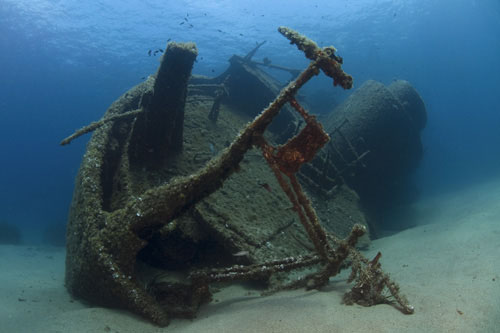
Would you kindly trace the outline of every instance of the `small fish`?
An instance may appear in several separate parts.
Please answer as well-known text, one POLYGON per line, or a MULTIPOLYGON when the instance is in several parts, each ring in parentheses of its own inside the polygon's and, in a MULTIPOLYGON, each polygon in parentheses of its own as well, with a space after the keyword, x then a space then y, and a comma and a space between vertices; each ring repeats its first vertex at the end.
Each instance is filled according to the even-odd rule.
POLYGON ((240 251, 236 253, 232 254, 233 256, 237 257, 248 256, 249 254, 249 252, 247 251, 242 251, 244 250, 240 251))
POLYGON ((213 143, 209 143, 209 148, 211 152, 211 153, 214 157, 217 153, 217 152, 213 143))
POLYGON ((267 183, 260 183, 262 184, 258 184, 261 186, 269 192, 272 193, 272 190, 269 184, 267 183))
POLYGON ((178 24, 181 25, 182 25, 186 22, 183 21, 178 24))
POLYGON ((217 31, 222 33, 223 31, 221 29, 217 29, 217 31))
POLYGON ((164 51, 164 50, 160 48, 160 49, 157 50, 161 53, 165 52, 164 51))
POLYGON ((152 51, 151 48, 148 52, 148 55, 151 56, 152 51))
POLYGON ((188 22, 188 18, 186 17, 183 19, 187 22, 188 22))
POLYGON ((170 38, 168 38, 167 41, 168 42, 172 39, 170 38))

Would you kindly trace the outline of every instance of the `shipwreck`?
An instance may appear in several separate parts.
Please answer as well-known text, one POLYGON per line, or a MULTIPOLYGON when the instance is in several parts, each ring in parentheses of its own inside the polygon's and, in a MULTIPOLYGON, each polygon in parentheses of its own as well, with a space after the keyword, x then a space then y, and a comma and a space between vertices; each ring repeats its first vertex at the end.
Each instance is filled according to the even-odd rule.
POLYGON ((321 48, 311 40, 286 27, 280 27, 278 31, 311 60, 309 66, 301 71, 252 60, 260 44, 244 57, 232 56, 227 71, 215 78, 192 75, 191 70, 197 55, 196 44, 169 42, 157 73, 125 93, 112 104, 101 119, 81 129, 61 142, 64 146, 82 134, 92 132, 77 178, 67 226, 66 286, 71 294, 95 304, 129 310, 163 327, 174 317, 193 317, 201 304, 211 301, 213 283, 252 280, 266 282, 270 291, 298 288, 320 288, 343 269, 351 268, 352 290, 344 296, 345 303, 367 305, 392 302, 404 313, 413 313, 413 307, 399 291, 399 286, 381 270, 380 255, 367 260, 355 246, 368 241, 369 220, 361 204, 379 193, 395 191, 383 179, 403 178, 414 168, 422 153, 419 134, 426 121, 424 103, 407 81, 397 81, 387 87, 372 80, 364 84, 339 107, 320 121, 306 110, 296 96, 302 86, 321 72, 331 78, 335 86, 350 89, 354 80, 341 69, 343 60, 332 46, 321 48), (292 79, 285 86, 263 71, 263 66, 275 66, 290 72, 292 79), (286 279, 287 274, 295 269, 306 272, 302 279, 286 279))

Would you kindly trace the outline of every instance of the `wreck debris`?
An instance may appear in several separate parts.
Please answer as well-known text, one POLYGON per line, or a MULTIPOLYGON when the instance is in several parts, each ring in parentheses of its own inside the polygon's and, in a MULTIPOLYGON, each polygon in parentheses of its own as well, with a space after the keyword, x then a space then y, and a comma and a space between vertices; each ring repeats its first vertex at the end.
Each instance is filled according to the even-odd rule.
POLYGON ((408 301, 405 296, 399 293, 400 288, 398 284, 390 279, 389 275, 385 273, 381 270, 381 266, 379 262, 381 255, 379 251, 374 259, 369 261, 361 255, 358 251, 355 250, 350 253, 352 271, 348 279, 348 283, 357 281, 351 290, 344 295, 343 300, 345 304, 351 305, 355 303, 364 306, 370 306, 383 303, 392 304, 393 302, 388 295, 384 295, 384 288, 387 288, 394 299, 397 303, 403 313, 408 314, 414 313, 414 307, 408 301))
POLYGON ((197 50, 194 43, 181 44, 170 42, 160 64, 154 83, 152 94, 143 96, 141 106, 145 108, 145 112, 137 116, 129 146, 129 157, 132 164, 162 165, 162 163, 169 154, 178 152, 182 149, 184 121, 184 106, 187 94, 187 83, 191 74, 191 70, 197 55, 197 50))
POLYGON ((288 39, 289 39, 291 44, 295 44, 301 51, 303 51, 307 58, 316 62, 318 66, 326 73, 324 74, 334 79, 334 86, 340 85, 343 89, 348 89, 352 88, 352 77, 344 72, 341 67, 342 59, 335 54, 336 50, 333 46, 326 47, 322 49, 313 41, 293 30, 286 27, 281 27, 277 30, 288 39))
POLYGON ((88 125, 83 127, 61 141, 59 145, 66 145, 70 143, 75 139, 83 135, 91 132, 104 125, 105 123, 114 121, 127 118, 138 115, 141 112, 143 112, 143 109, 138 109, 130 111, 121 114, 117 114, 107 117, 95 122, 93 122, 88 125))
POLYGON ((366 150, 366 144, 364 138, 360 136, 357 138, 356 147, 351 140, 342 131, 342 127, 350 122, 346 117, 343 122, 328 133, 331 139, 328 143, 326 151, 318 154, 313 162, 305 165, 299 174, 300 179, 306 183, 309 188, 327 197, 332 195, 333 191, 340 185, 346 183, 347 174, 355 172, 366 167, 363 161, 371 151, 366 150), (358 150, 363 151, 359 154, 358 150))
MULTIPOLYGON (((334 79, 334 84, 349 89, 352 85, 352 78, 343 72, 332 47, 321 49, 313 42, 288 28, 280 27, 280 31, 313 60, 305 70, 282 90, 272 103, 241 131, 231 144, 208 162, 203 168, 189 175, 175 178, 166 183, 147 188, 141 192, 128 190, 131 181, 126 171, 131 170, 129 163, 139 167, 145 160, 148 168, 162 164, 163 159, 180 148, 178 140, 182 137, 182 125, 188 73, 196 56, 194 44, 169 44, 152 89, 145 85, 134 90, 130 103, 137 103, 138 95, 145 111, 138 114, 133 122, 106 122, 95 131, 86 153, 77 179, 67 231, 66 286, 72 294, 98 304, 128 309, 160 325, 167 325, 172 316, 189 316, 194 314, 200 305, 210 299, 209 282, 225 280, 264 278, 277 271, 286 271, 314 264, 322 265, 321 270, 308 276, 305 280, 308 288, 318 288, 325 285, 330 277, 338 273, 344 260, 351 254, 359 237, 365 233, 366 228, 356 224, 346 240, 337 242, 337 248, 333 247, 315 212, 295 176, 302 164, 311 160, 317 152, 329 139, 322 126, 295 101, 295 94, 310 79, 321 71, 334 79), (260 147, 279 183, 289 198, 317 252, 308 256, 280 259, 250 265, 191 272, 189 283, 166 283, 159 280, 152 284, 144 283, 138 275, 137 264, 139 252, 146 248, 160 229, 171 226, 174 220, 221 187, 224 181, 237 170, 246 153, 254 146, 260 147), (282 146, 272 148, 262 135, 287 102, 306 120, 306 127, 282 146), (183 69, 177 92, 162 90, 168 95, 172 94, 177 99, 170 101, 154 95, 162 89, 155 89, 168 76, 179 77, 178 73, 163 75, 165 68, 175 69, 178 62, 183 69), (118 200, 109 199, 112 185, 123 192, 118 200), (179 54, 189 55, 171 58, 165 65, 170 50, 178 47, 179 54), (152 118, 164 121, 167 117, 169 125, 153 123, 152 118), (168 134, 163 134, 164 126, 173 126, 168 134), (164 108, 172 102, 173 106, 166 115, 164 108), (117 156, 117 161, 107 161, 110 155, 117 156), (145 133, 150 132, 160 134, 160 138, 145 133), (116 184, 110 181, 117 177, 121 179, 116 184), (120 204, 108 204, 107 201, 118 201, 120 204), (107 170, 120 170, 116 174, 107 170), (163 106, 155 110, 155 105, 163 106), (110 137, 108 131, 114 134, 110 137)), ((397 287, 389 290, 398 294, 397 287)))
POLYGON ((228 81, 231 77, 230 75, 227 75, 224 81, 221 85, 220 88, 215 91, 215 98, 210 111, 208 115, 208 119, 212 121, 214 123, 216 123, 219 115, 220 105, 224 97, 225 97, 229 94, 226 85, 228 81))
POLYGON ((299 75, 301 71, 301 70, 289 68, 282 66, 271 64, 271 60, 269 58, 265 57, 261 62, 251 60, 260 47, 266 43, 266 41, 264 41, 260 43, 257 43, 256 47, 250 51, 247 55, 242 58, 244 62, 254 64, 284 71, 288 72, 291 74, 291 78, 293 79, 299 75))
POLYGON ((271 64, 271 62, 268 58, 264 58, 264 61, 260 62, 256 61, 251 61, 252 64, 263 66, 274 69, 285 71, 290 73, 291 77, 291 79, 293 79, 299 75, 301 71, 301 70, 286 67, 277 65, 271 64))
POLYGON ((373 223, 370 230, 373 235, 377 235, 377 229, 383 228, 383 223, 390 223, 388 215, 396 206, 413 201, 417 193, 413 180, 413 174, 423 155, 421 132, 426 120, 426 112, 424 104, 417 91, 407 81, 396 80, 387 86, 379 82, 368 80, 361 85, 350 97, 322 119, 325 129, 330 135, 332 140, 312 163, 308 164, 301 172, 316 184, 315 188, 328 193, 342 181, 358 193, 365 209, 372 217, 373 223), (324 168, 325 153, 329 153, 330 168, 324 168))
POLYGON ((255 47, 248 53, 247 54, 243 59, 246 61, 250 61, 252 57, 253 57, 260 47, 266 43, 266 41, 264 41, 260 43, 257 43, 255 47))

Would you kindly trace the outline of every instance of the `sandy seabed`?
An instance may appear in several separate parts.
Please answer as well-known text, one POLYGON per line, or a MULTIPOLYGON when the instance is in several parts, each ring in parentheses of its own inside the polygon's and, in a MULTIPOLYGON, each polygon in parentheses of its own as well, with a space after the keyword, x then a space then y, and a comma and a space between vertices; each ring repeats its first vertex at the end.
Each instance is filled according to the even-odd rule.
POLYGON ((272 296, 260 297, 258 293, 241 286, 233 286, 213 296, 217 301, 203 306, 195 320, 174 320, 167 328, 159 328, 127 312, 91 306, 73 299, 64 288, 64 249, 27 246, 0 246, 0 332, 249 332, 500 332, 500 316, 500 181, 487 183, 449 194, 427 199, 414 207, 419 226, 372 242, 368 257, 372 257, 380 250, 383 254, 381 265, 401 287, 415 309, 415 315, 404 315, 389 305, 378 305, 373 307, 349 306, 341 304, 342 295, 348 288, 345 274, 332 279, 329 286, 321 291, 303 291, 283 292, 272 296))

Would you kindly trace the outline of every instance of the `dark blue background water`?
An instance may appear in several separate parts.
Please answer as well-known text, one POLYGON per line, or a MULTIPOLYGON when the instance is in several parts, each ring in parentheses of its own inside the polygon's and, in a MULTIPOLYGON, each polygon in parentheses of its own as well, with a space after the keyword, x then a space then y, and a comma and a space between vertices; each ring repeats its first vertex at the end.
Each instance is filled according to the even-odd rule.
MULTIPOLYGON (((37 232, 49 224, 65 222, 76 173, 89 136, 78 139, 68 147, 59 147, 60 140, 78 128, 100 118, 108 106, 120 95, 156 69, 158 58, 147 56, 148 49, 164 48, 168 38, 178 41, 196 41, 200 55, 194 69, 195 74, 215 75, 227 68, 227 59, 233 54, 245 54, 259 41, 268 40, 255 57, 269 57, 274 63, 303 69, 307 62, 276 30, 279 25, 287 25, 314 39, 321 45, 335 45, 344 60, 344 69, 354 76, 356 87, 368 78, 388 83, 396 77, 410 81, 423 97, 430 118, 423 134, 425 155, 416 176, 422 195, 451 190, 500 176, 500 114, 498 106, 500 97, 500 3, 495 0, 390 1, 386 0, 304 1, 159 1, 0 0, 0 219, 34 232, 25 236, 30 241, 37 241, 37 232)), ((345 96, 332 88, 324 78, 318 78, 307 90, 321 89, 340 98, 345 96)))

